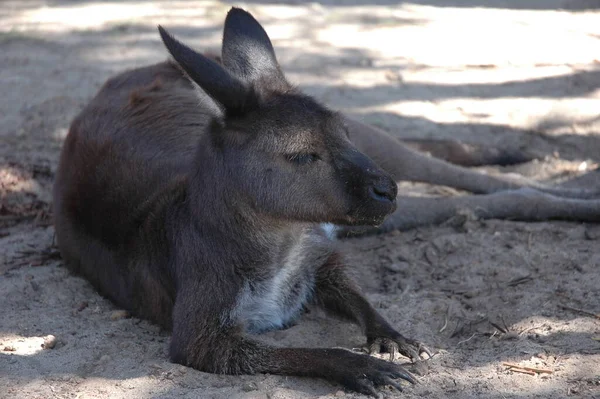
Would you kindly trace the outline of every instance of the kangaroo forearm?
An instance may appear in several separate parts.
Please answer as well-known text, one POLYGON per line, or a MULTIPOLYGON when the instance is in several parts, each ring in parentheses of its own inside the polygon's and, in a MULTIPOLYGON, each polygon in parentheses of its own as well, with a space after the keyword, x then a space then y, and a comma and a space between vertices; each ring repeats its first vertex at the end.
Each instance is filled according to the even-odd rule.
POLYGON ((266 353, 265 359, 267 363, 263 364, 262 372, 296 376, 317 377, 337 382, 349 389, 374 396, 378 396, 372 385, 392 385, 400 387, 390 379, 395 378, 402 378, 414 384, 415 379, 399 365, 368 356, 351 352, 343 349, 299 348, 270 348, 266 353))
POLYGON ((340 358, 347 356, 348 351, 340 349, 304 348, 277 348, 266 345, 242 336, 230 336, 226 335, 217 340, 213 337, 199 337, 195 340, 198 344, 194 351, 187 351, 188 356, 184 358, 173 358, 176 362, 190 366, 206 372, 235 375, 242 374, 270 373, 284 375, 307 376, 328 378, 340 358))
POLYGON ((283 375, 287 375, 328 378, 335 368, 335 363, 346 356, 350 352, 344 349, 322 348, 276 348, 270 347, 265 350, 265 355, 261 362, 259 372, 264 373, 271 373, 283 375))
POLYGON ((360 291, 356 285, 346 274, 343 260, 339 254, 334 253, 329 258, 318 270, 315 291, 315 300, 327 312, 351 321, 359 325, 367 338, 367 344, 370 350, 389 352, 392 358, 397 351, 412 359, 418 359, 423 352, 431 356, 431 352, 419 342, 405 337, 397 331, 377 312, 360 291))
POLYGON ((391 337, 399 334, 390 325, 372 306, 363 295, 356 291, 348 292, 342 294, 337 290, 335 291, 319 292, 319 302, 321 307, 327 312, 338 317, 348 320, 360 326, 365 336, 370 337, 379 335, 385 332, 385 335, 391 337))
POLYGON ((172 361, 207 372, 221 374, 237 375, 242 374, 253 374, 261 372, 265 369, 264 364, 267 360, 268 350, 266 346, 240 335, 235 335, 222 332, 213 334, 200 335, 189 341, 179 338, 174 334, 171 344, 170 353, 172 361))
POLYGON ((360 326, 367 337, 373 335, 372 333, 384 331, 388 334, 392 335, 396 332, 383 317, 377 312, 360 291, 357 285, 346 275, 344 261, 340 254, 332 254, 325 264, 320 267, 317 274, 317 282, 315 290, 315 299, 319 306, 329 313, 336 316, 350 321, 360 326))

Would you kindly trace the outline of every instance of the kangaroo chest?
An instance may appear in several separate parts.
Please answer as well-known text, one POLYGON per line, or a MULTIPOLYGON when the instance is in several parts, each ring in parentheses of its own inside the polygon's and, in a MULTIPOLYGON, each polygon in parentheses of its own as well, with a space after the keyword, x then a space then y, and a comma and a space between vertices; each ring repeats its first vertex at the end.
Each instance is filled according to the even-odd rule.
POLYGON ((239 295, 233 315, 245 328, 249 333, 258 333, 270 330, 284 328, 290 325, 300 314, 312 295, 315 282, 315 277, 318 267, 322 265, 327 252, 325 244, 327 240, 324 237, 312 234, 304 234, 271 260, 272 264, 266 265, 265 269, 269 271, 266 275, 258 279, 250 279, 245 282, 243 289, 239 295))

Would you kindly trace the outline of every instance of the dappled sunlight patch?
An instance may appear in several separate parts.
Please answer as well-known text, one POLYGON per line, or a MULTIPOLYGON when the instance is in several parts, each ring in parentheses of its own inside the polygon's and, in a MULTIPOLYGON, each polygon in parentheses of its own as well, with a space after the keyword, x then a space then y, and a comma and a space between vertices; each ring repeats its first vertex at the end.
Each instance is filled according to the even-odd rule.
POLYGON ((27 337, 9 334, 0 338, 0 353, 4 354, 8 354, 16 356, 32 356, 44 350, 44 337, 27 337))
POLYGON ((42 188, 39 183, 32 177, 30 173, 18 168, 10 166, 0 166, 0 197, 6 200, 6 196, 10 193, 19 192, 30 193, 34 195, 39 195, 42 190, 42 188))
POLYGON ((338 47, 371 47, 376 43, 382 56, 402 56, 414 63, 443 66, 475 64, 504 65, 524 65, 538 63, 562 64, 566 62, 579 63, 592 62, 598 54, 590 49, 600 49, 600 41, 588 34, 599 29, 593 13, 577 14, 552 10, 544 11, 534 11, 470 8, 432 7, 405 3, 396 10, 398 16, 420 20, 427 23, 401 25, 370 31, 365 31, 352 24, 334 24, 318 33, 319 40, 338 47))
POLYGON ((108 385, 112 385, 126 397, 127 397, 127 392, 135 392, 137 397, 146 397, 146 395, 154 394, 155 395, 168 390, 170 384, 163 380, 159 380, 150 376, 143 376, 139 377, 125 378, 116 381, 113 379, 97 377, 86 378, 81 384, 87 390, 97 390, 101 391, 108 385))
POLYGON ((534 316, 527 317, 520 320, 516 323, 510 326, 510 331, 517 331, 520 336, 526 333, 533 333, 544 336, 548 336, 552 334, 563 333, 568 333, 589 334, 590 340, 597 331, 597 326, 591 318, 582 316, 572 312, 567 320, 554 317, 534 316))
MULTIPOLYGON (((130 68, 134 65, 143 66, 156 60, 162 52, 162 48, 158 44, 153 48, 132 45, 125 53, 122 48, 122 43, 114 42, 116 43, 103 46, 102 51, 98 51, 92 48, 81 52, 81 58, 86 61, 91 63, 98 62, 102 62, 110 65, 116 58, 119 64, 128 64, 130 68)), ((162 57, 166 59, 166 55, 162 57)))
POLYGON ((143 18, 156 17, 160 15, 160 9, 156 4, 150 3, 137 3, 123 4, 106 2, 108 3, 88 3, 74 4, 69 6, 49 7, 41 7, 23 12, 15 22, 19 23, 35 24, 40 28, 57 31, 67 31, 73 29, 87 29, 98 28, 108 23, 126 19, 139 19, 143 18))
POLYGON ((172 387, 172 383, 162 380, 158 380, 150 376, 116 379, 93 376, 82 377, 76 373, 66 373, 68 374, 56 375, 50 374, 43 377, 37 376, 28 381, 23 383, 19 388, 19 395, 27 394, 37 397, 52 398, 73 397, 98 398, 125 399, 136 397, 141 398, 154 397, 168 392, 172 387), (76 392, 76 396, 72 396, 76 392))
POLYGON ((550 114, 570 125, 596 117, 600 104, 600 100, 595 99, 579 98, 552 99, 539 97, 495 98, 484 99, 467 97, 433 101, 398 101, 379 106, 352 108, 348 110, 355 113, 393 112, 399 115, 414 117, 421 117, 436 123, 447 123, 468 122, 474 124, 481 123, 512 126, 526 128, 534 128, 550 114))
POLYGON ((107 1, 105 2, 74 2, 67 5, 32 7, 3 20, 9 23, 12 32, 33 31, 51 33, 66 33, 76 31, 90 31, 108 28, 120 30, 125 26, 133 24, 142 24, 153 27, 167 17, 171 22, 188 26, 200 26, 205 23, 208 10, 220 4, 220 15, 230 8, 217 2, 206 1, 195 7, 187 1, 125 2, 107 1))
POLYGON ((443 391, 446 395, 455 394, 467 389, 473 394, 463 397, 494 397, 492 391, 500 398, 509 397, 537 397, 554 398, 566 396, 568 388, 564 381, 564 375, 578 376, 582 379, 589 378, 582 376, 582 363, 573 359, 550 355, 549 357, 541 353, 537 356, 519 357, 509 361, 501 359, 481 366, 472 366, 462 365, 458 361, 456 367, 462 369, 461 378, 447 378, 442 369, 438 375, 432 377, 429 383, 438 383, 442 385, 443 391), (521 368, 507 366, 507 364, 514 366, 521 366, 521 368))
POLYGON ((65 127, 60 127, 62 128, 57 128, 51 135, 52 139, 56 139, 61 141, 65 139, 68 133, 69 129, 65 127))
POLYGON ((404 75, 404 82, 408 84, 423 85, 434 83, 441 86, 448 85, 500 84, 509 83, 517 84, 526 82, 533 79, 554 78, 566 77, 574 73, 573 66, 561 64, 553 65, 541 65, 507 66, 499 66, 491 64, 483 64, 479 65, 468 65, 453 67, 412 67, 404 75))

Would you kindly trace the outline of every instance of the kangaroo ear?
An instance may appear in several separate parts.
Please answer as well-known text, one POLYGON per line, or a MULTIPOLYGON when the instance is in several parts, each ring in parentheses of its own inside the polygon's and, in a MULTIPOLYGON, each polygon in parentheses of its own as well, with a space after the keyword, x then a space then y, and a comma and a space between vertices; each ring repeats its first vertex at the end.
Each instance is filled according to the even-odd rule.
POLYGON ((224 106, 227 113, 240 113, 247 108, 252 100, 252 90, 247 87, 244 83, 234 76, 221 66, 208 58, 196 52, 176 39, 161 26, 159 24, 158 28, 160 35, 164 44, 174 59, 193 82, 197 84, 216 101, 224 106))
POLYGON ((236 76, 246 82, 253 84, 260 82, 275 88, 288 85, 279 67, 271 41, 263 28, 253 16, 244 10, 234 7, 228 13, 225 21, 222 52, 223 65, 236 76))

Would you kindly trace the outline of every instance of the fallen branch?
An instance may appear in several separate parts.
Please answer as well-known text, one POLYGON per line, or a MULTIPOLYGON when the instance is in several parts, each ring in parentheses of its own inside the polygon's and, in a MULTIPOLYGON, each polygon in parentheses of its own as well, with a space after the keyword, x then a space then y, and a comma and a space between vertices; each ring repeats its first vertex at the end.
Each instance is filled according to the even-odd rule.
POLYGON ((532 375, 539 373, 552 374, 553 372, 552 370, 536 368, 533 367, 523 366, 518 365, 505 362, 503 362, 503 366, 509 367, 509 371, 514 371, 532 375))

